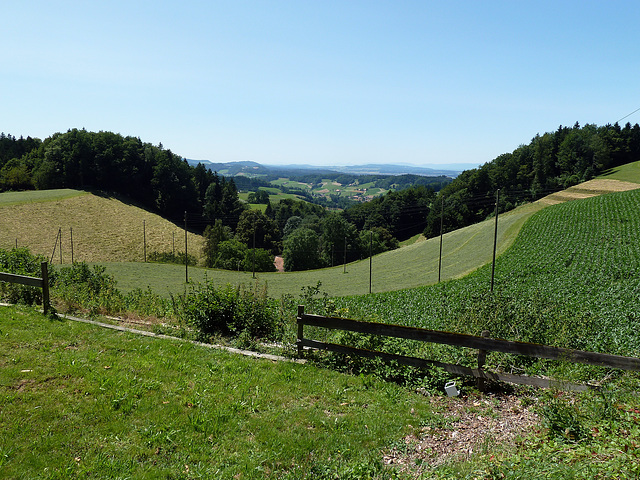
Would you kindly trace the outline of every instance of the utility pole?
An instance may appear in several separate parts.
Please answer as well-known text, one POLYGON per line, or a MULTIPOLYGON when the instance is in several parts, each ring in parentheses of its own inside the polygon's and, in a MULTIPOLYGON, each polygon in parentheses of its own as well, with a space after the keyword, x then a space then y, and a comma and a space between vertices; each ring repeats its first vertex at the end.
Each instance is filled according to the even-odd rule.
POLYGON ((347 238, 345 235, 344 240, 344 256, 343 269, 343 273, 346 273, 346 260, 347 242, 347 238))
POLYGON ((74 261, 74 251, 72 227, 70 227, 70 233, 71 251, 71 262, 73 265, 74 261))
POLYGON ((369 294, 373 293, 372 292, 372 234, 372 230, 370 230, 370 266, 369 285, 369 294))
POLYGON ((499 188, 496 193, 495 216, 495 225, 494 236, 493 255, 492 267, 491 280, 491 287, 490 291, 493 292, 494 286, 495 265, 496 259, 497 240, 498 224, 498 215, 499 193, 499 188))
POLYGON ((188 281, 188 258, 187 237, 187 213, 185 210, 184 215, 184 219, 185 227, 184 225, 185 237, 185 282, 187 285, 188 281))
POLYGON ((144 261, 146 264, 147 259, 146 252, 146 220, 143 220, 143 249, 144 261))
POLYGON ((444 206, 444 196, 442 196, 441 218, 440 244, 439 260, 438 273, 438 283, 440 283, 441 279, 441 272, 442 258, 443 236, 443 228, 444 206))

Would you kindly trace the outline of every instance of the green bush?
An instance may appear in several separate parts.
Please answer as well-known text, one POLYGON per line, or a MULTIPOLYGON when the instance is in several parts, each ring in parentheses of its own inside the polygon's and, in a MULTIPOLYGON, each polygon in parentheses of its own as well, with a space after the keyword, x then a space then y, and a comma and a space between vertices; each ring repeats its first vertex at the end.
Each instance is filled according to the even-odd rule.
POLYGON ((62 310, 67 312, 82 309, 89 310, 92 314, 100 313, 105 314, 117 312, 121 308, 123 297, 116 287, 116 282, 113 277, 107 274, 104 266, 96 265, 90 268, 85 262, 73 264, 67 267, 62 267, 57 271, 51 285, 53 295, 62 305, 62 310))
POLYGON ((230 285, 216 286, 208 278, 204 284, 196 284, 182 298, 182 316, 184 321, 197 329, 202 337, 207 337, 215 333, 226 335, 237 336, 243 333, 252 337, 269 338, 273 339, 282 337, 282 328, 278 313, 278 305, 276 301, 267 297, 266 289, 259 290, 258 286, 252 289, 247 289, 243 286, 235 287, 230 285))
MULTIPOLYGON (((26 248, 15 248, 10 250, 4 250, 0 249, 0 271, 7 273, 41 278, 42 273, 41 268, 41 263, 47 261, 42 255, 34 255, 26 248)), ((0 282, 0 299, 12 303, 34 304, 42 302, 42 291, 40 288, 4 282, 0 282)), ((50 279, 52 275, 50 271, 50 279)))
MULTIPOLYGON (((176 254, 170 252, 151 252, 148 257, 149 262, 176 264, 185 265, 185 252, 180 252, 176 254)), ((192 266, 197 266, 197 260, 195 256, 188 254, 186 256, 187 265, 192 266)))

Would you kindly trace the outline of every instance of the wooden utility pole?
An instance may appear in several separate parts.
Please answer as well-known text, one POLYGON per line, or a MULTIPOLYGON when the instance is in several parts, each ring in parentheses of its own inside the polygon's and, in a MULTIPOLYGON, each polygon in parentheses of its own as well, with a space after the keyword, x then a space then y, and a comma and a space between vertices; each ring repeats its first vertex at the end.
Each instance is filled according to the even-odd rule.
POLYGON ((493 256, 491 278, 491 286, 490 291, 493 292, 494 286, 495 265, 496 259, 497 242, 498 222, 498 215, 499 193, 499 188, 496 193, 495 216, 494 244, 493 247, 493 256))
POLYGON ((346 261, 347 243, 347 238, 345 235, 344 240, 344 256, 343 269, 343 273, 346 273, 346 261))
POLYGON ((70 228, 70 233, 71 251, 71 262, 73 265, 74 261, 74 254, 73 235, 73 231, 71 226, 70 228))
POLYGON ((146 249, 146 220, 143 220, 143 245, 144 259, 145 264, 147 260, 146 249))
POLYGON ((370 230, 370 257, 369 255, 370 261, 370 266, 369 285, 369 292, 371 295, 372 291, 372 234, 372 230, 370 230))
POLYGON ((187 237, 187 213, 185 210, 184 215, 184 219, 185 227, 184 225, 185 237, 185 283, 188 283, 188 258, 187 237))
POLYGON ((444 195, 442 198, 441 217, 441 221, 440 242, 439 258, 438 273, 438 283, 440 283, 441 279, 441 272, 442 258, 443 236, 443 228, 444 206, 444 195))

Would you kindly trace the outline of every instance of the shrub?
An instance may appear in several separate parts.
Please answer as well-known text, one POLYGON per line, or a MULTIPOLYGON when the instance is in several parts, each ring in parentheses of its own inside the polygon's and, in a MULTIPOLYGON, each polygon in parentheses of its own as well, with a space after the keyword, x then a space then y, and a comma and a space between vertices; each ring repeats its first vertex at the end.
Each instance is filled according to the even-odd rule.
POLYGON ((216 287, 213 282, 207 279, 204 284, 196 284, 182 299, 182 312, 183 320, 197 329, 204 338, 216 333, 227 335, 237 336, 243 333, 252 337, 273 338, 280 338, 282 334, 282 327, 278 317, 277 301, 267 298, 266 289, 259 290, 258 286, 252 289, 247 289, 243 286, 235 287, 228 285, 216 287))
POLYGON ((96 265, 90 268, 86 263, 82 262, 66 267, 61 267, 56 274, 51 286, 53 294, 63 305, 63 311, 72 311, 85 308, 92 313, 113 313, 120 309, 122 302, 122 296, 116 287, 116 281, 112 276, 107 274, 104 266, 96 265))
MULTIPOLYGON (((15 248, 10 250, 4 250, 0 249, 0 271, 13 274, 37 277, 41 277, 42 273, 41 268, 41 263, 47 261, 42 255, 34 255, 26 248, 15 248)), ((19 303, 30 304, 41 303, 42 299, 42 291, 40 288, 4 282, 0 282, 0 299, 13 303, 19 303)), ((52 272, 50 272, 50 279, 52 276, 52 272)))
MULTIPOLYGON (((185 252, 180 252, 176 254, 170 252, 151 252, 148 257, 149 262, 165 263, 174 264, 178 264, 185 265, 185 252)), ((190 254, 186 254, 186 258, 188 266, 197 266, 197 261, 196 257, 190 254)))

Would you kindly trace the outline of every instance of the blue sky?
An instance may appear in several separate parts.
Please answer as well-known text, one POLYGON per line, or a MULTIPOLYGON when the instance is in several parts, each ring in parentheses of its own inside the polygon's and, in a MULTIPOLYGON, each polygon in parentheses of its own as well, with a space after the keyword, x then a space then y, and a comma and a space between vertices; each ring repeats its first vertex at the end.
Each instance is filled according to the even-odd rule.
MULTIPOLYGON (((408 163, 419 165, 462 163, 481 164, 530 141, 535 134, 556 130, 559 125, 613 123, 640 107, 640 3, 636 1, 328 1, 136 1, 6 1, 2 9, 0 78, 1 132, 42 138, 73 128, 113 131, 166 147, 185 157, 219 162, 249 160, 267 164, 349 165, 367 163, 408 163)), ((640 123, 640 111, 620 122, 640 123)))

